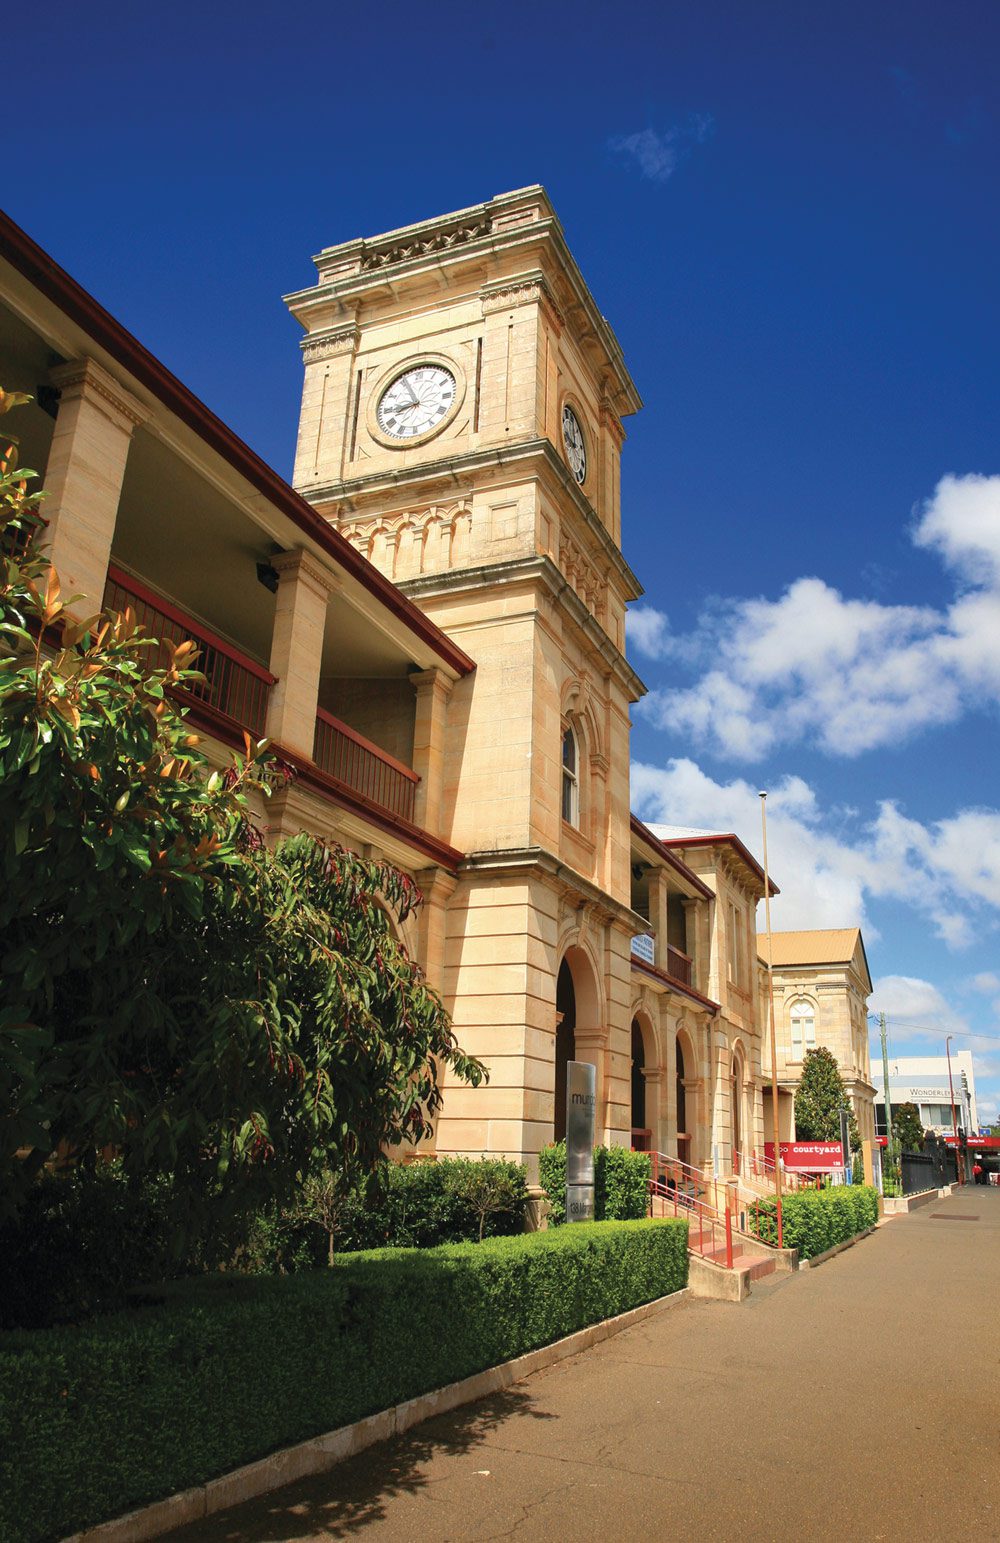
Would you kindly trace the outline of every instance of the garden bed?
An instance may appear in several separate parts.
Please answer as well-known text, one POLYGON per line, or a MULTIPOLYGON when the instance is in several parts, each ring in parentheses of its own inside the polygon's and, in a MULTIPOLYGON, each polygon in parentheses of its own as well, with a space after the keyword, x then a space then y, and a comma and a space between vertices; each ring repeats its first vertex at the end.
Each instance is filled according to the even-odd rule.
POLYGON ((212 1277, 178 1283, 129 1312, 102 1317, 78 1327, 0 1335, 0 1534, 7 1543, 33 1543, 53 1539, 199 1483, 293 1443, 327 1432, 505 1361, 685 1286, 687 1277, 686 1224, 669 1220, 575 1225, 554 1232, 425 1250, 389 1250, 345 1256, 334 1268, 275 1278, 212 1277))
MULTIPOLYGON (((878 1220, 878 1193, 874 1188, 847 1184, 822 1190, 786 1194, 782 1201, 783 1246, 798 1250, 800 1260, 808 1260, 874 1227, 878 1220)), ((777 1206, 774 1198, 759 1202, 747 1216, 748 1232, 771 1245, 777 1245, 777 1206)))

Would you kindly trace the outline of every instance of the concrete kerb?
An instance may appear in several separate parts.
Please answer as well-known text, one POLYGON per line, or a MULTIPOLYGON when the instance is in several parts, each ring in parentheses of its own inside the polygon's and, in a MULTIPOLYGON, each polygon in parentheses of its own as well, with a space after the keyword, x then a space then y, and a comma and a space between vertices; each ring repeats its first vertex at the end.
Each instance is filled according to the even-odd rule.
POLYGON ((848 1239, 818 1254, 807 1260, 800 1260, 799 1269, 813 1268, 821 1264, 853 1246, 860 1240, 872 1235, 876 1229, 877 1225, 859 1232, 848 1239))
POLYGON ((907 1214, 926 1205, 934 1202, 950 1191, 950 1186, 943 1191, 935 1188, 906 1196, 887 1197, 883 1200, 885 1215, 907 1214))
POLYGON ((425 1420, 500 1391, 538 1371, 578 1353, 666 1309, 676 1307, 694 1294, 686 1287, 477 1374, 419 1396, 344 1427, 284 1449, 224 1475, 68 1537, 62 1543, 143 1543, 187 1524, 309 1476, 322 1473, 380 1441, 399 1435, 425 1420))

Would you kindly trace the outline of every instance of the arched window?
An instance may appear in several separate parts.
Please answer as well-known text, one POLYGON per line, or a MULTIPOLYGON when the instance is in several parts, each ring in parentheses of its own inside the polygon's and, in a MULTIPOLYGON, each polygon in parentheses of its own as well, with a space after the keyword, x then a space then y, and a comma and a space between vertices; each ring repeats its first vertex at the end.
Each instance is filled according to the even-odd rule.
POLYGON ((815 1047, 815 1019, 813 1005, 803 998, 791 1003, 791 1026, 792 1056, 793 1060, 802 1060, 805 1050, 815 1047))
POLYGON ((572 726, 568 725, 563 732, 562 743, 562 819, 574 827, 579 827, 580 813, 579 784, 579 750, 577 738, 572 726))

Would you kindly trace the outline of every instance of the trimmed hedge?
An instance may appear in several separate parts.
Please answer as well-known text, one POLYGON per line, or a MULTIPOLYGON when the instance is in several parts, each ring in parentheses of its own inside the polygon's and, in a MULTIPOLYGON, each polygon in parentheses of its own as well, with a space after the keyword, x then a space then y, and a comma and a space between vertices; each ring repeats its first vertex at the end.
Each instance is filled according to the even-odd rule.
POLYGON ((282 1277, 207 1276, 174 1284, 144 1307, 70 1327, 0 1335, 0 1536, 8 1543, 32 1543, 57 1538, 235 1468, 277 1448, 306 1439, 479 1371, 686 1285, 686 1223, 669 1220, 575 1225, 550 1232, 416 1251, 379 1251, 342 1257, 334 1268, 282 1277))
MULTIPOLYGON (((636 1220, 647 1216, 649 1205, 648 1188, 651 1171, 650 1155, 621 1146, 596 1146, 594 1150, 595 1180, 595 1220, 636 1220)), ((550 1225, 565 1223, 566 1154, 565 1140, 542 1148, 539 1159, 539 1181, 550 1202, 550 1225)))
MULTIPOLYGON (((873 1187, 852 1184, 785 1195, 782 1201, 783 1243, 785 1247, 798 1249, 800 1258, 809 1259, 875 1225, 878 1219, 878 1193, 873 1187)), ((748 1229, 767 1243, 777 1245, 777 1223, 776 1200, 761 1201, 747 1217, 748 1229)))
MULTIPOLYGON (((0 1228, 0 1330, 42 1328, 124 1309, 134 1288, 219 1267, 266 1274, 316 1268, 327 1264, 328 1238, 322 1227, 299 1208, 265 1208, 234 1231, 217 1232, 210 1248, 172 1255, 168 1244, 177 1231, 177 1202, 165 1177, 137 1184, 127 1182, 119 1164, 107 1164, 94 1173, 42 1174, 18 1217, 0 1228)), ((344 1200, 336 1230, 337 1251, 392 1247, 425 1247, 479 1239, 479 1219, 462 1190, 463 1181, 487 1170, 507 1182, 511 1203, 485 1220, 485 1236, 522 1234, 527 1188, 524 1166, 502 1159, 444 1159, 406 1164, 386 1163, 367 1194, 351 1193, 344 1200)))
MULTIPOLYGON (((479 1240, 479 1219, 461 1191, 462 1180, 486 1168, 510 1181, 511 1204, 486 1219, 484 1237, 523 1234, 528 1181, 523 1165, 501 1159, 443 1158, 404 1164, 390 1162, 381 1169, 369 1195, 354 1193, 345 1198, 337 1223, 335 1241, 337 1252, 384 1248, 435 1247, 442 1244, 479 1240)), ((327 1238, 320 1226, 297 1213, 270 1210, 257 1215, 235 1260, 237 1267, 252 1273, 273 1273, 313 1268, 326 1264, 327 1238)))

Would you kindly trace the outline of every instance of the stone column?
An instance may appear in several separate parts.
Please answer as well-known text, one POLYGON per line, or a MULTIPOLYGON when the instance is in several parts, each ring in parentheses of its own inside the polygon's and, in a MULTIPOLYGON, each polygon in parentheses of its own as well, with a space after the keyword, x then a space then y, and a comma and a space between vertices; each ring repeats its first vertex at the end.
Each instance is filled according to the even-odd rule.
POLYGON ((48 552, 59 577, 63 598, 82 597, 68 608, 78 618, 94 614, 102 605, 128 452, 134 428, 148 417, 144 407, 94 360, 86 358, 55 367, 49 377, 61 394, 45 477, 46 496, 41 510, 48 522, 48 552))
POLYGON ((445 950, 447 931, 447 904, 457 885, 457 877, 438 866, 418 871, 415 877, 425 902, 418 912, 418 959, 430 983, 439 993, 443 993, 445 974, 445 950))
POLYGON ((433 667, 409 676, 416 693, 416 709, 414 727, 413 770, 422 778, 415 791, 414 823, 435 834, 443 834, 443 800, 448 701, 454 682, 443 670, 433 667))
POLYGON ((645 1112, 646 1124, 651 1132, 651 1146, 653 1150, 666 1152, 667 1148, 663 1139, 663 1095, 665 1080, 667 1073, 663 1066, 642 1069, 642 1075, 645 1085, 645 1112))
POLYGON ((608 1031, 604 1028, 585 1029, 577 1025, 574 1032, 576 1061, 592 1063, 595 1068, 596 1113, 595 1124, 595 1140, 597 1144, 607 1143, 615 1126, 608 1100, 608 1081, 605 1064, 608 1045, 608 1031))
POLYGON ((658 968, 666 970, 668 958, 668 900, 669 888, 665 870, 653 868, 648 877, 649 901, 649 919, 655 933, 655 963, 658 968))
POLYGON ((298 548, 270 559, 279 576, 269 669, 278 679, 272 688, 267 717, 267 736, 285 747, 312 758, 327 607, 330 594, 340 588, 340 579, 308 552, 298 548))

